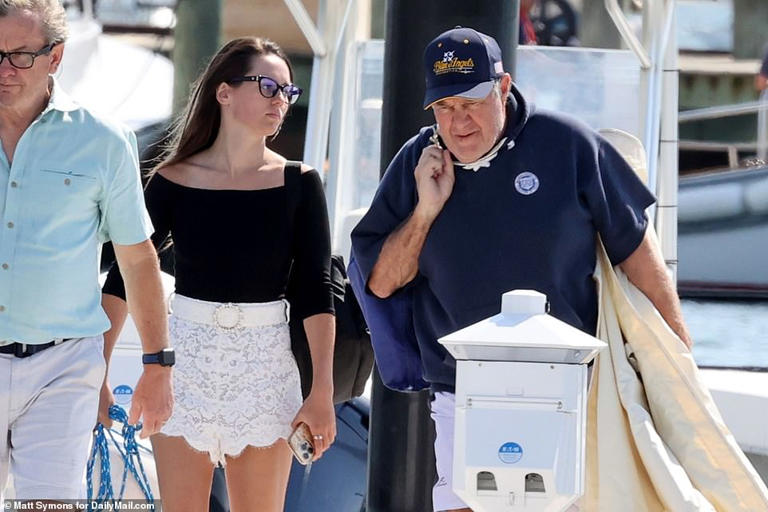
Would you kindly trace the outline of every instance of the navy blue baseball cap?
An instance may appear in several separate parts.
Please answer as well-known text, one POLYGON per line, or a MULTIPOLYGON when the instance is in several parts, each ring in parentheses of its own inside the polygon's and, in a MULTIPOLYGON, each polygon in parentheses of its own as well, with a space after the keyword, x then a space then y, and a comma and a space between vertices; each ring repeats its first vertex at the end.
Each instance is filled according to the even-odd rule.
POLYGON ((436 102, 449 97, 458 97, 474 99, 483 99, 490 93, 494 82, 504 74, 501 52, 498 44, 494 38, 470 28, 457 27, 441 34, 428 44, 424 52, 424 61, 426 80, 426 92, 424 102, 424 110, 436 102))

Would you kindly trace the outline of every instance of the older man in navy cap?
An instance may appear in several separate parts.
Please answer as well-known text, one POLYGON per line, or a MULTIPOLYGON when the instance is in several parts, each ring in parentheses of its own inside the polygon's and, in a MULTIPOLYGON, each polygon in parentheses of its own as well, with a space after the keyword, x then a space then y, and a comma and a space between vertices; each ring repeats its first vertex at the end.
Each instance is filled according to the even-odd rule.
POLYGON ((548 296, 552 315, 594 335, 598 316, 596 287, 592 277, 596 262, 596 240, 599 235, 610 257, 653 302, 674 331, 690 347, 691 339, 684 324, 677 296, 653 237, 647 233, 646 209, 655 200, 629 166, 607 141, 585 125, 557 113, 533 110, 503 69, 501 50, 493 38, 469 28, 456 28, 439 35, 425 49, 426 95, 423 108, 431 108, 437 124, 425 127, 404 145, 388 167, 370 209, 352 233, 353 248, 370 293, 383 299, 408 286, 413 296, 414 326, 424 374, 433 392, 432 413, 437 435, 435 445, 438 479, 433 491, 434 510, 470 510, 451 490, 455 369, 455 362, 436 339, 499 312, 500 294, 514 288, 537 289, 548 296))

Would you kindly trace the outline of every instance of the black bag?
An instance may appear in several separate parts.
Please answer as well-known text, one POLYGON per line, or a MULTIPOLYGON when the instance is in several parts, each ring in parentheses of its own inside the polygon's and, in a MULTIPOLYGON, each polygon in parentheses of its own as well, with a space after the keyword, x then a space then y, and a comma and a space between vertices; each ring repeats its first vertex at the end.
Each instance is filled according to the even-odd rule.
MULTIPOLYGON (((340 403, 361 395, 372 370, 374 359, 374 355, 369 333, 361 310, 348 279, 343 257, 339 255, 331 255, 331 277, 336 320, 336 331, 333 361, 334 403, 340 403)), ((301 377, 302 394, 305 399, 311 390, 313 373, 310 350, 302 320, 296 315, 290 315, 290 332, 292 349, 301 377)), ((285 184, 290 218, 293 223, 301 194, 300 162, 288 162, 285 167, 285 184)), ((289 303, 300 294, 297 283, 291 277, 285 297, 289 303)))

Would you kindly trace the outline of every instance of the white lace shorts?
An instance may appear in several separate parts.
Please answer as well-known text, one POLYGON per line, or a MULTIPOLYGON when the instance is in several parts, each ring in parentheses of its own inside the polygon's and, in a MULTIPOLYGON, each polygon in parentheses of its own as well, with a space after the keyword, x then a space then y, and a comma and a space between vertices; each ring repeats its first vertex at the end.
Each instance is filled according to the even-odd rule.
POLYGON ((160 432, 170 436, 182 436, 196 450, 208 452, 213 463, 225 464, 225 456, 237 456, 246 446, 267 447, 291 434, 291 423, 302 404, 300 377, 291 348, 285 301, 266 303, 225 305, 175 295, 171 303, 171 314, 169 322, 170 339, 177 355, 173 375, 175 402, 173 414, 160 432))

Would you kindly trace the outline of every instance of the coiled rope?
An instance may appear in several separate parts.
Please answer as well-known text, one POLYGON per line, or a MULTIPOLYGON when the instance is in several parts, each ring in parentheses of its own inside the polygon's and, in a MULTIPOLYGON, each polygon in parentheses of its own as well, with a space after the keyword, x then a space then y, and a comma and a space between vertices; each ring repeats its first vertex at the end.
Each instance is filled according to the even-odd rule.
POLYGON ((140 447, 136 441, 136 433, 142 429, 142 424, 129 425, 127 412, 119 405, 112 405, 109 410, 109 415, 111 419, 123 424, 122 431, 123 443, 122 447, 115 437, 113 429, 105 429, 103 424, 98 423, 94 430, 94 440, 92 452, 87 464, 87 495, 89 503, 93 500, 108 500, 115 501, 123 499, 129 471, 133 476, 144 496, 152 504, 154 500, 148 479, 139 453, 140 447), (113 489, 110 466, 109 446, 108 435, 123 460, 124 466, 120 491, 116 497, 113 489), (97 458, 100 459, 100 480, 98 494, 93 497, 93 472, 97 458))

